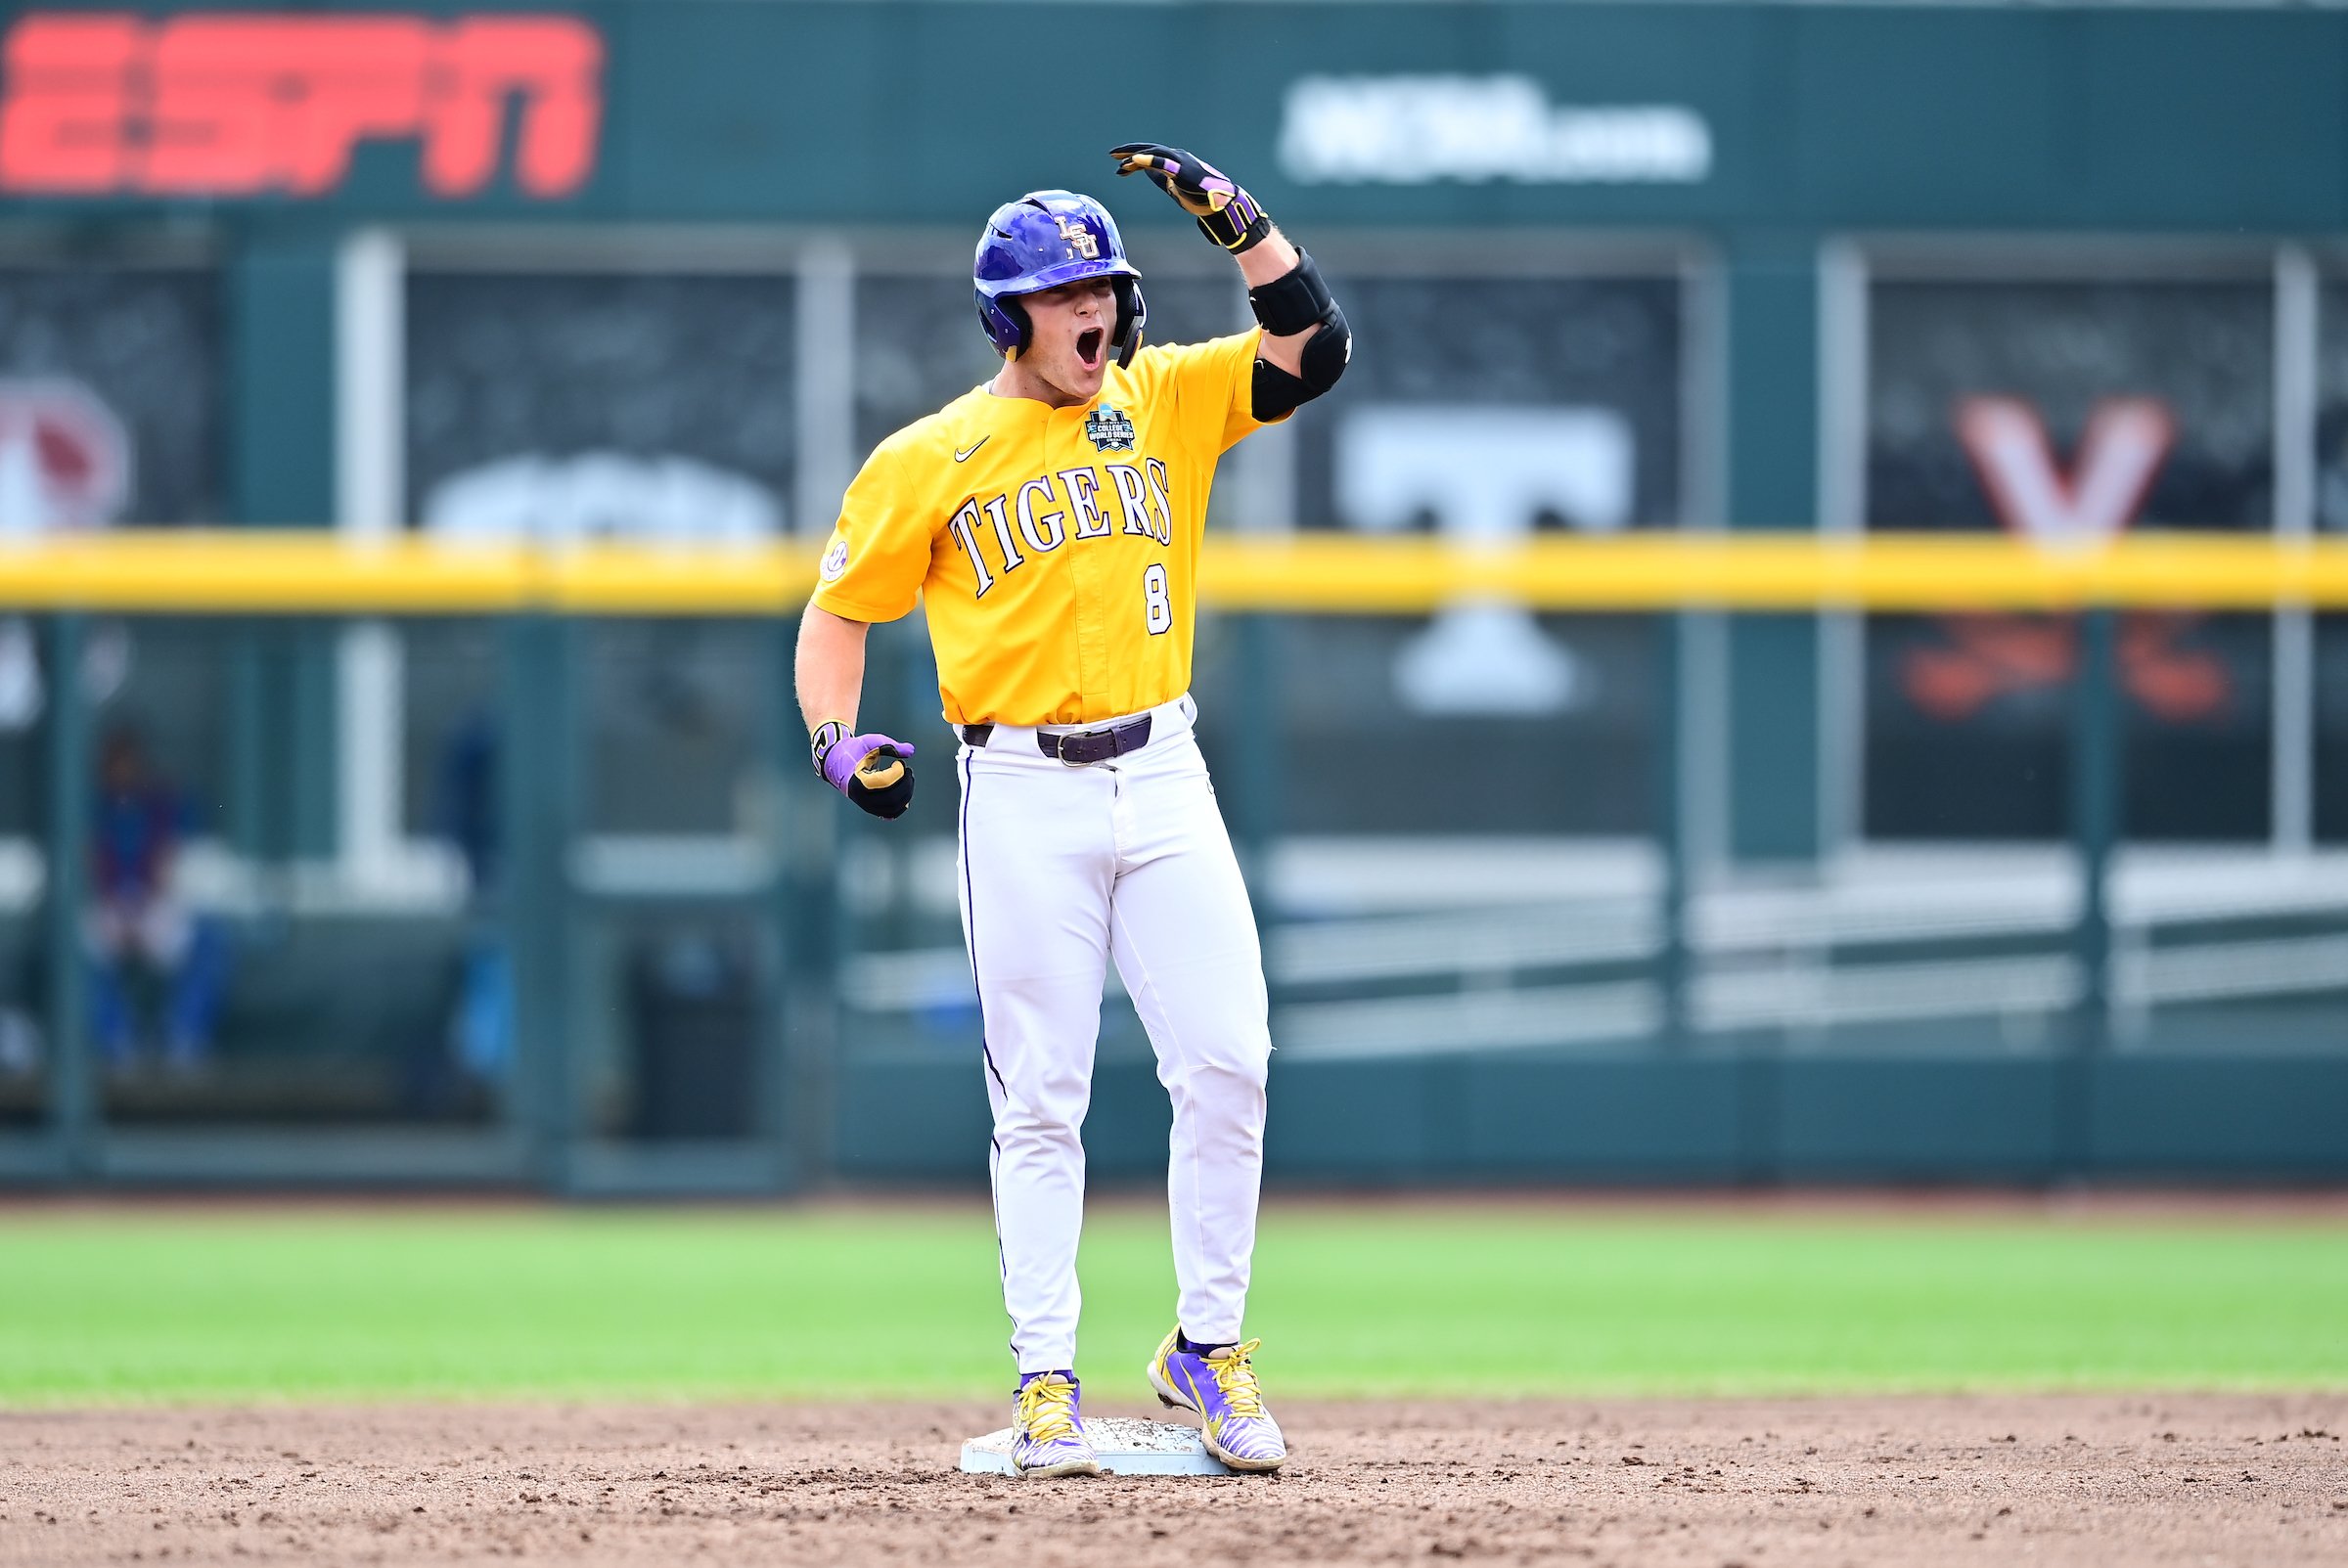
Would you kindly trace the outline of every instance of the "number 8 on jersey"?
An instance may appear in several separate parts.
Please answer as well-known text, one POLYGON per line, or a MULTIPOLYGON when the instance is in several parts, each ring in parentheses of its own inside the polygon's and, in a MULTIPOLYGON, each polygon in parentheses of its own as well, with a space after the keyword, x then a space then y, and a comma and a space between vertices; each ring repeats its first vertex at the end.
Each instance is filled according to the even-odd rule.
POLYGON ((1153 636, 1165 634, 1172 626, 1172 609, 1165 569, 1163 563, 1153 563, 1146 568, 1143 576, 1147 629, 1153 636))

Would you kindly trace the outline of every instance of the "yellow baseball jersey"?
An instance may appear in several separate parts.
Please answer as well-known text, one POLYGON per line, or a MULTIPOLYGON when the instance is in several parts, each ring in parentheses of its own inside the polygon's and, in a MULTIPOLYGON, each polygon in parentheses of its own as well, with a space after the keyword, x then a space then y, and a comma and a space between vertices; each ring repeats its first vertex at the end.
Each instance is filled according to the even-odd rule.
POLYGON ((1252 370, 1261 330, 1196 344, 1143 347, 1128 369, 1111 365, 1095 399, 1067 409, 991 393, 983 384, 892 435, 874 450, 849 489, 822 560, 814 604, 843 617, 868 622, 898 619, 924 599, 949 723, 1082 724, 1134 713, 1180 696, 1192 678, 1197 551, 1218 457, 1260 425, 1251 412, 1252 370))

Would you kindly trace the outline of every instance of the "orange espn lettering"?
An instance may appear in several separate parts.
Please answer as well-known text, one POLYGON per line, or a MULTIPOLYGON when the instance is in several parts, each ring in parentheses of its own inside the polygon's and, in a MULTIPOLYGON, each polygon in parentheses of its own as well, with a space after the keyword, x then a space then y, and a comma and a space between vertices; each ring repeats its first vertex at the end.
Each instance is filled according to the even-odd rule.
POLYGON ((520 190, 542 200, 574 193, 593 169, 601 112, 602 39, 583 20, 562 17, 477 16, 447 22, 398 15, 321 17, 206 13, 153 23, 125 15, 34 13, 20 19, 5 41, 6 92, 0 103, 0 189, 23 195, 322 196, 346 178, 353 149, 363 139, 423 138, 423 183, 436 197, 461 198, 483 190, 496 170, 507 96, 523 100, 514 167, 520 190))

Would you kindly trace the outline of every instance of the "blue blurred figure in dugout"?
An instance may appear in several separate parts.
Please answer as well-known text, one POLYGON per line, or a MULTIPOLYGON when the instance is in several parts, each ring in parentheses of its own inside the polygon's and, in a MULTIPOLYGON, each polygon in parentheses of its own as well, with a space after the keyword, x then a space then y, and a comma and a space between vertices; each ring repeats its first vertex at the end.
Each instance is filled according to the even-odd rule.
POLYGON ((93 1034, 107 1063, 125 1068, 137 1058, 141 1036, 131 978, 141 972, 160 994, 164 1058, 176 1068, 198 1067, 209 1058, 225 964, 219 934, 210 922, 189 909, 171 887, 172 869, 193 818, 186 795, 156 772, 137 734, 121 728, 109 734, 102 747, 92 828, 89 903, 83 926, 93 978, 93 1034))

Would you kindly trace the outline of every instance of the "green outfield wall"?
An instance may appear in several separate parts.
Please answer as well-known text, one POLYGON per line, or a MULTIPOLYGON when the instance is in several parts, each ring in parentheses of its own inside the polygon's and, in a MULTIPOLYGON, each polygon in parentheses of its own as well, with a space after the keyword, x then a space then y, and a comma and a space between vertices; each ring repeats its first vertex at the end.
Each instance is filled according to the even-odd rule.
MULTIPOLYGON (((608 460, 699 463, 792 535, 816 536, 871 442, 983 373, 962 271, 980 215, 1009 195, 1058 184, 1104 195, 1151 274, 1152 329, 1180 337, 1241 325, 1237 289, 1153 191, 1109 179, 1109 144, 1163 139, 1213 157, 1322 259, 1355 320, 1357 363, 1330 400, 1225 466, 1215 527, 1438 532, 1457 519, 1377 508, 1375 455, 1436 443, 1384 412, 1573 415, 1613 490, 1513 519, 1525 530, 2026 531, 1965 442, 1964 410, 2023 403, 2067 506, 2116 405, 2160 446, 2112 526, 2307 537, 2348 528, 2348 11, 2295 7, 1475 3, 1143 4, 745 0, 188 6, 0 5, 0 401, 54 408, 102 456, 108 434, 54 384, 91 388, 127 434, 118 486, 25 522, 21 483, 0 484, 0 525, 410 529, 485 471, 558 490, 608 460)), ((1509 633, 1581 678, 1579 706, 1413 709, 1398 690, 1424 624, 1405 616, 1229 616, 1201 635, 1198 685, 1225 803, 1284 963, 1270 1171, 1281 1181, 2340 1180, 2348 1167, 2348 618, 2283 605, 2046 628, 1811 609, 1526 617, 1509 633), (1570 933, 1512 969, 1443 908, 1424 927, 1457 974, 1401 950, 1365 964, 1330 928, 1378 941, 1339 847, 1455 831, 1496 885, 1540 854, 1655 906, 1623 932, 1570 933), (1922 847, 2062 885, 1988 935, 1927 908, 1928 940, 1842 924, 1694 930, 1719 887, 1796 894, 1922 847), (1533 784, 1464 812, 1441 763, 1470 744, 1508 752, 1533 784), (1834 1022, 1760 973, 1841 975, 1874 962, 1834 1022), (2012 998, 1952 1023, 1900 1010, 1929 988, 2012 998), (1437 1022, 1348 1046, 1350 1007, 1437 1022), (2122 894, 2104 871, 2145 843, 2172 858, 2122 894), (1581 1035, 1508 1043, 1550 997, 1581 1035)), ((523 1184, 575 1192, 774 1191, 832 1180, 975 1180, 985 1140, 950 901, 934 896, 952 791, 932 788, 894 839, 839 812, 805 780, 780 623, 597 625, 537 611, 358 629, 329 615, 137 621, 135 669, 106 616, 50 613, 0 634, 92 682, 0 735, 0 1178, 23 1181, 523 1184), (214 899, 240 957, 227 1008, 250 1054, 235 1092, 115 1074, 97 1055, 75 956, 90 753, 127 713, 203 798, 214 899), (494 723, 501 753, 460 892, 430 861, 470 725, 494 723), (496 958, 512 1043, 488 1086, 455 1072, 447 1011, 482 953, 496 958), (655 1035, 712 1075, 677 1083, 681 1137, 641 1082, 655 1035), (408 704, 407 731, 368 726, 385 692, 408 704)), ((1161 1156, 1165 1110, 1133 1029, 1112 1024, 1088 1141, 1105 1176, 1142 1178, 1161 1156)), ((913 627, 875 641, 874 703, 940 744, 928 658, 913 627)))

